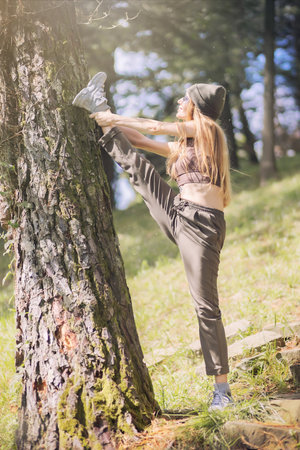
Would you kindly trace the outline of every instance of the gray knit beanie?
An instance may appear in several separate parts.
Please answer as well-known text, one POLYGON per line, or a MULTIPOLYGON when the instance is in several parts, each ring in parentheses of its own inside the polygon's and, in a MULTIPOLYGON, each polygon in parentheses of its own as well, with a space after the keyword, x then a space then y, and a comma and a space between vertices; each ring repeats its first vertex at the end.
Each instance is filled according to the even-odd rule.
POLYGON ((224 106, 226 94, 226 91, 224 87, 220 85, 207 84, 199 83, 200 84, 195 84, 188 88, 187 91, 188 96, 199 109, 203 114, 215 120, 221 115, 224 106))

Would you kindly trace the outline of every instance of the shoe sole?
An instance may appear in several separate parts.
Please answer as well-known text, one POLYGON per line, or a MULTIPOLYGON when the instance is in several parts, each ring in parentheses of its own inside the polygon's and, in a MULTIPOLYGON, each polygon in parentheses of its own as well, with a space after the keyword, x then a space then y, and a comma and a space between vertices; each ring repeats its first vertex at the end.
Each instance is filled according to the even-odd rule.
POLYGON ((92 92, 96 88, 100 85, 103 91, 104 86, 107 76, 105 72, 99 72, 93 76, 86 87, 81 90, 75 97, 72 102, 72 105, 83 108, 90 112, 95 112, 105 111, 111 108, 107 104, 107 99, 103 96, 103 102, 99 105, 97 105, 96 109, 93 111, 89 108, 89 102, 86 103, 86 98, 85 98, 87 90, 92 92))
POLYGON ((97 72, 99 73, 95 74, 89 82, 87 86, 88 87, 90 87, 94 85, 99 85, 103 86, 107 78, 107 76, 105 72, 97 72))

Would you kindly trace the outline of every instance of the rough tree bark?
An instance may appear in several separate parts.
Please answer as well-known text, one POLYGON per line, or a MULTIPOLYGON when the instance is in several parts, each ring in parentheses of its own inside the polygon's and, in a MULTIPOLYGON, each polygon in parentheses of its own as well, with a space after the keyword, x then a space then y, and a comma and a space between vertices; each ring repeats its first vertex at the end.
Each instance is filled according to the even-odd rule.
POLYGON ((261 183, 263 184, 270 178, 276 174, 276 166, 274 148, 274 143, 275 139, 274 134, 274 76, 275 72, 274 65, 274 34, 275 0, 265 0, 265 40, 264 44, 265 50, 265 60, 264 83, 264 113, 263 138, 263 148, 262 157, 260 163, 260 175, 261 183))
POLYGON ((16 168, 8 171, 3 182, 6 192, 12 192, 10 207, 11 220, 9 226, 13 235, 15 256, 15 279, 17 340, 16 365, 22 373, 23 386, 17 443, 19 449, 87 449, 112 448, 113 432, 119 430, 124 432, 143 429, 158 409, 135 327, 131 302, 124 274, 124 269, 112 220, 108 186, 95 138, 87 113, 71 106, 71 102, 76 92, 86 84, 87 76, 76 29, 73 3, 50 0, 46 2, 29 0, 14 2, 3 0, 0 6, 1 21, 0 54, 1 162, 16 168))

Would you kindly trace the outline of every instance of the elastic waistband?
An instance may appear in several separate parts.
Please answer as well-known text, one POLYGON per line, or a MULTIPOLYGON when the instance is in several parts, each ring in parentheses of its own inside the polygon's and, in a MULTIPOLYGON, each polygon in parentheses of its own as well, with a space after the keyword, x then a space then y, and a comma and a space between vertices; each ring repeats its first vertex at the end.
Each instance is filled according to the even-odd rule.
POLYGON ((180 198, 180 194, 176 195, 173 201, 173 204, 176 209, 182 210, 186 206, 190 207, 204 211, 212 213, 215 215, 220 215, 218 216, 224 217, 224 212, 218 209, 206 207, 190 201, 188 200, 182 199, 180 198))

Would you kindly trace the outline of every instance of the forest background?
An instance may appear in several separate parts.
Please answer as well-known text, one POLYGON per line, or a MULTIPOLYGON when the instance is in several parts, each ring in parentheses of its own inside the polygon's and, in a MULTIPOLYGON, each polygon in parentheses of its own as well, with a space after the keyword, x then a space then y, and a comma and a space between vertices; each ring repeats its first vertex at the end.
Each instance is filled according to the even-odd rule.
MULTIPOLYGON (((159 120, 173 120, 177 101, 189 85, 199 82, 215 82, 223 84, 227 88, 228 97, 221 123, 226 132, 230 150, 232 168, 239 168, 239 157, 245 157, 255 164, 263 155, 263 135, 267 133, 265 146, 272 145, 267 157, 271 159, 275 151, 277 156, 285 155, 290 150, 299 151, 299 32, 298 22, 299 8, 296 2, 280 1, 276 2, 234 1, 198 2, 187 0, 176 4, 172 1, 156 2, 131 1, 127 2, 87 2, 83 5, 79 3, 79 22, 89 69, 92 75, 102 69, 108 74, 107 89, 110 103, 117 113, 150 117, 159 120), (274 101, 264 98, 264 81, 274 101), (266 55, 274 61, 267 65, 266 55), (270 129, 274 122, 274 131, 270 129)), ((148 154, 159 170, 164 173, 164 159, 148 154)), ((275 175, 276 165, 273 160, 270 175, 275 175)), ((261 178, 268 178, 268 174, 261 173, 261 178)))

